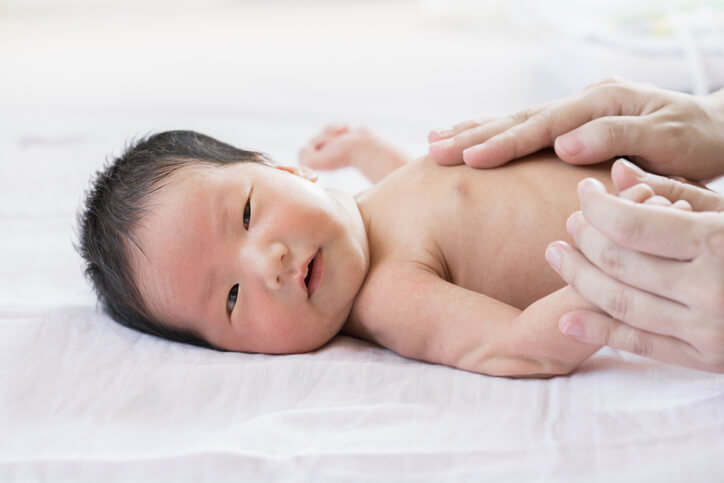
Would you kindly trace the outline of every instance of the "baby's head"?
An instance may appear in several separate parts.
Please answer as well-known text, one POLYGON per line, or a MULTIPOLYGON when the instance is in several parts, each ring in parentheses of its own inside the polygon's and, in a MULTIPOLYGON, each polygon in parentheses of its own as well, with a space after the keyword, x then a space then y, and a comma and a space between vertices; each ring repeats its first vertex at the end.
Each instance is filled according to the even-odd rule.
POLYGON ((96 177, 80 221, 80 251, 86 262, 86 271, 105 309, 116 321, 131 328, 176 341, 229 350, 271 353, 293 353, 314 350, 330 340, 342 328, 369 264, 365 229, 355 201, 348 195, 318 187, 312 174, 294 167, 273 167, 263 154, 239 149, 190 130, 159 133, 135 143, 96 177))

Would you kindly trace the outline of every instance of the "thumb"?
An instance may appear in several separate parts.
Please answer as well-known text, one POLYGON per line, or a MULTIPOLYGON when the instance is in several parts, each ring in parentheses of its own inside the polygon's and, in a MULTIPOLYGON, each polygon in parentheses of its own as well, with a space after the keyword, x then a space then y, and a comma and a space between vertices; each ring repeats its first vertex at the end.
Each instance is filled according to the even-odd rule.
POLYGON ((646 155, 645 139, 641 136, 642 127, 639 116, 612 116, 595 119, 568 133, 557 137, 554 143, 554 147, 558 156, 565 161, 572 164, 591 164, 601 162, 622 155, 646 155))
POLYGON ((638 183, 644 183, 650 186, 656 194, 664 197, 673 203, 679 200, 684 200, 688 202, 694 211, 724 211, 724 197, 703 187, 699 187, 689 183, 646 172, 633 164, 623 159, 618 159, 611 168, 611 177, 617 191, 622 191, 638 183))

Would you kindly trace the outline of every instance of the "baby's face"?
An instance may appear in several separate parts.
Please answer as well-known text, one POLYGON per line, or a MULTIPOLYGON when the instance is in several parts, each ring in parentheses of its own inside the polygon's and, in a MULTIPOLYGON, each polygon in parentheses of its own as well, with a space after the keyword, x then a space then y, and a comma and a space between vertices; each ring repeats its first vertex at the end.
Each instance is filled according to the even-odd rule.
POLYGON ((235 163, 224 167, 186 166, 171 174, 166 185, 151 196, 150 207, 134 235, 142 252, 136 250, 133 256, 133 269, 144 300, 154 314, 167 324, 179 328, 192 328, 211 344, 228 350, 269 353, 294 353, 314 350, 330 340, 342 327, 365 276, 369 262, 366 233, 355 199, 343 193, 330 192, 286 168, 276 168, 254 163, 235 163))

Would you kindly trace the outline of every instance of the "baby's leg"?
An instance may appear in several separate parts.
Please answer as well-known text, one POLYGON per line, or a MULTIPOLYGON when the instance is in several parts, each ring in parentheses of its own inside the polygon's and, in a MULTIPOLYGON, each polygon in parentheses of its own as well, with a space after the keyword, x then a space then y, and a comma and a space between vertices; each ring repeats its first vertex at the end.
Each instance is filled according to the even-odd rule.
POLYGON ((372 182, 376 183, 388 174, 409 161, 409 158, 388 142, 380 138, 365 128, 354 128, 341 124, 335 124, 327 127, 303 146, 299 153, 300 164, 318 170, 332 170, 347 167, 354 167, 358 169, 372 182))

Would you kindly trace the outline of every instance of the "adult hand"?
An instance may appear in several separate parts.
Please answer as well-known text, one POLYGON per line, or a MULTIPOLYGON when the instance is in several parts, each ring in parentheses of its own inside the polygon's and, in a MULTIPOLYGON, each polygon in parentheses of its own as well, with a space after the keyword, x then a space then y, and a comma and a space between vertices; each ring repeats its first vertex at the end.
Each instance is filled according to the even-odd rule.
POLYGON ((608 194, 600 183, 592 179, 581 181, 578 191, 582 211, 572 214, 566 225, 579 250, 561 242, 552 243, 546 252, 546 258, 568 284, 611 317, 596 312, 580 311, 567 313, 559 321, 560 331, 580 341, 613 347, 662 361, 714 372, 724 372, 724 196, 670 179, 646 173, 628 163, 617 161, 612 168, 612 178, 617 189, 621 192, 619 196, 608 194))
POLYGON ((466 121, 451 128, 431 131, 429 153, 438 163, 446 165, 465 163, 473 167, 494 167, 552 145, 560 158, 571 164, 590 164, 621 156, 628 156, 646 169, 662 174, 683 176, 695 180, 709 179, 724 173, 724 135, 724 89, 705 97, 697 97, 648 85, 615 79, 608 79, 583 89, 577 94, 502 118, 482 121, 466 121))

